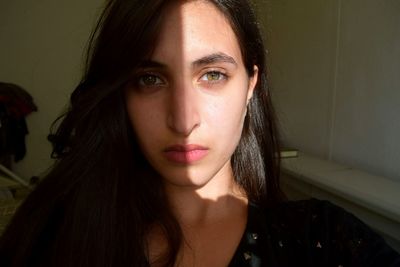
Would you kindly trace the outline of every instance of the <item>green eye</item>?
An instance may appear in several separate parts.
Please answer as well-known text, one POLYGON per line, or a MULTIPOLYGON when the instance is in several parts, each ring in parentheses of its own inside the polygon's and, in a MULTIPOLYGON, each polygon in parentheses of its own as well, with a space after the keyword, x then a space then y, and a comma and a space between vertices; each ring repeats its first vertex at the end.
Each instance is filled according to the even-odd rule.
POLYGON ((226 79, 226 75, 218 71, 211 71, 209 72, 208 72, 201 77, 201 80, 208 82, 217 82, 226 79))
POLYGON ((139 78, 139 82, 138 80, 139 85, 144 86, 152 86, 159 85, 163 83, 161 79, 155 75, 149 74, 147 74, 140 77, 139 78))
POLYGON ((221 73, 217 72, 211 72, 206 74, 207 76, 207 80, 211 81, 215 81, 220 79, 221 73))

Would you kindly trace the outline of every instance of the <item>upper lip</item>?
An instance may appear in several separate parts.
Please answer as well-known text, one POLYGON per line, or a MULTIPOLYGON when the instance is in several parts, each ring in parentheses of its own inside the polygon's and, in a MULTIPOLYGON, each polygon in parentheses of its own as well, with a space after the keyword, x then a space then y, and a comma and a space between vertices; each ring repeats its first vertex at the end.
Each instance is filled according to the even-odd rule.
POLYGON ((163 151, 167 152, 174 151, 183 152, 187 152, 195 150, 206 150, 209 148, 200 145, 194 144, 187 144, 185 145, 177 144, 168 147, 163 151))

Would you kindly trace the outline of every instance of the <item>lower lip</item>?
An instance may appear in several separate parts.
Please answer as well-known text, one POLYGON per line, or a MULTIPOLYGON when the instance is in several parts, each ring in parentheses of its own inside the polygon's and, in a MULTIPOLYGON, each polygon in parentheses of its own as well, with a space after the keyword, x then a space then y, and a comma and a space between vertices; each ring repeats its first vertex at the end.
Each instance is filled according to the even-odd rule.
POLYGON ((186 164, 195 162, 200 160, 205 157, 208 153, 208 150, 200 149, 196 149, 198 150, 184 151, 166 151, 165 154, 166 158, 170 161, 177 163, 181 163, 186 164))

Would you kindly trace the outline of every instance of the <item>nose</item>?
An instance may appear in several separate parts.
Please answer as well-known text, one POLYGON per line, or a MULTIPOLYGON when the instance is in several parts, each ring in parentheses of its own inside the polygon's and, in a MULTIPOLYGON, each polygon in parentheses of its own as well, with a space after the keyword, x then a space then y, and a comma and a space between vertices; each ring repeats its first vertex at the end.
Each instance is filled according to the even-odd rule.
POLYGON ((200 126, 200 116, 198 108, 199 104, 199 98, 195 89, 191 82, 185 82, 183 81, 173 87, 175 88, 171 88, 169 98, 170 107, 167 119, 167 124, 170 129, 177 134, 187 137, 198 127, 200 126))

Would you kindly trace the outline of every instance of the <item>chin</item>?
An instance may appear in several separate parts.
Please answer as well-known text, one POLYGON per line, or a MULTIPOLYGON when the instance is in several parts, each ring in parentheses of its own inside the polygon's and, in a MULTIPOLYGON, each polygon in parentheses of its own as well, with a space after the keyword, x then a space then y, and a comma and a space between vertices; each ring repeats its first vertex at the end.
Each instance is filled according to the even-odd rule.
POLYGON ((167 173, 161 174, 164 179, 166 184, 179 187, 189 187, 195 189, 201 188, 206 185, 207 185, 210 180, 212 179, 212 175, 211 174, 199 173, 190 173, 189 169, 184 171, 176 172, 172 174, 171 173, 165 174, 167 173))

